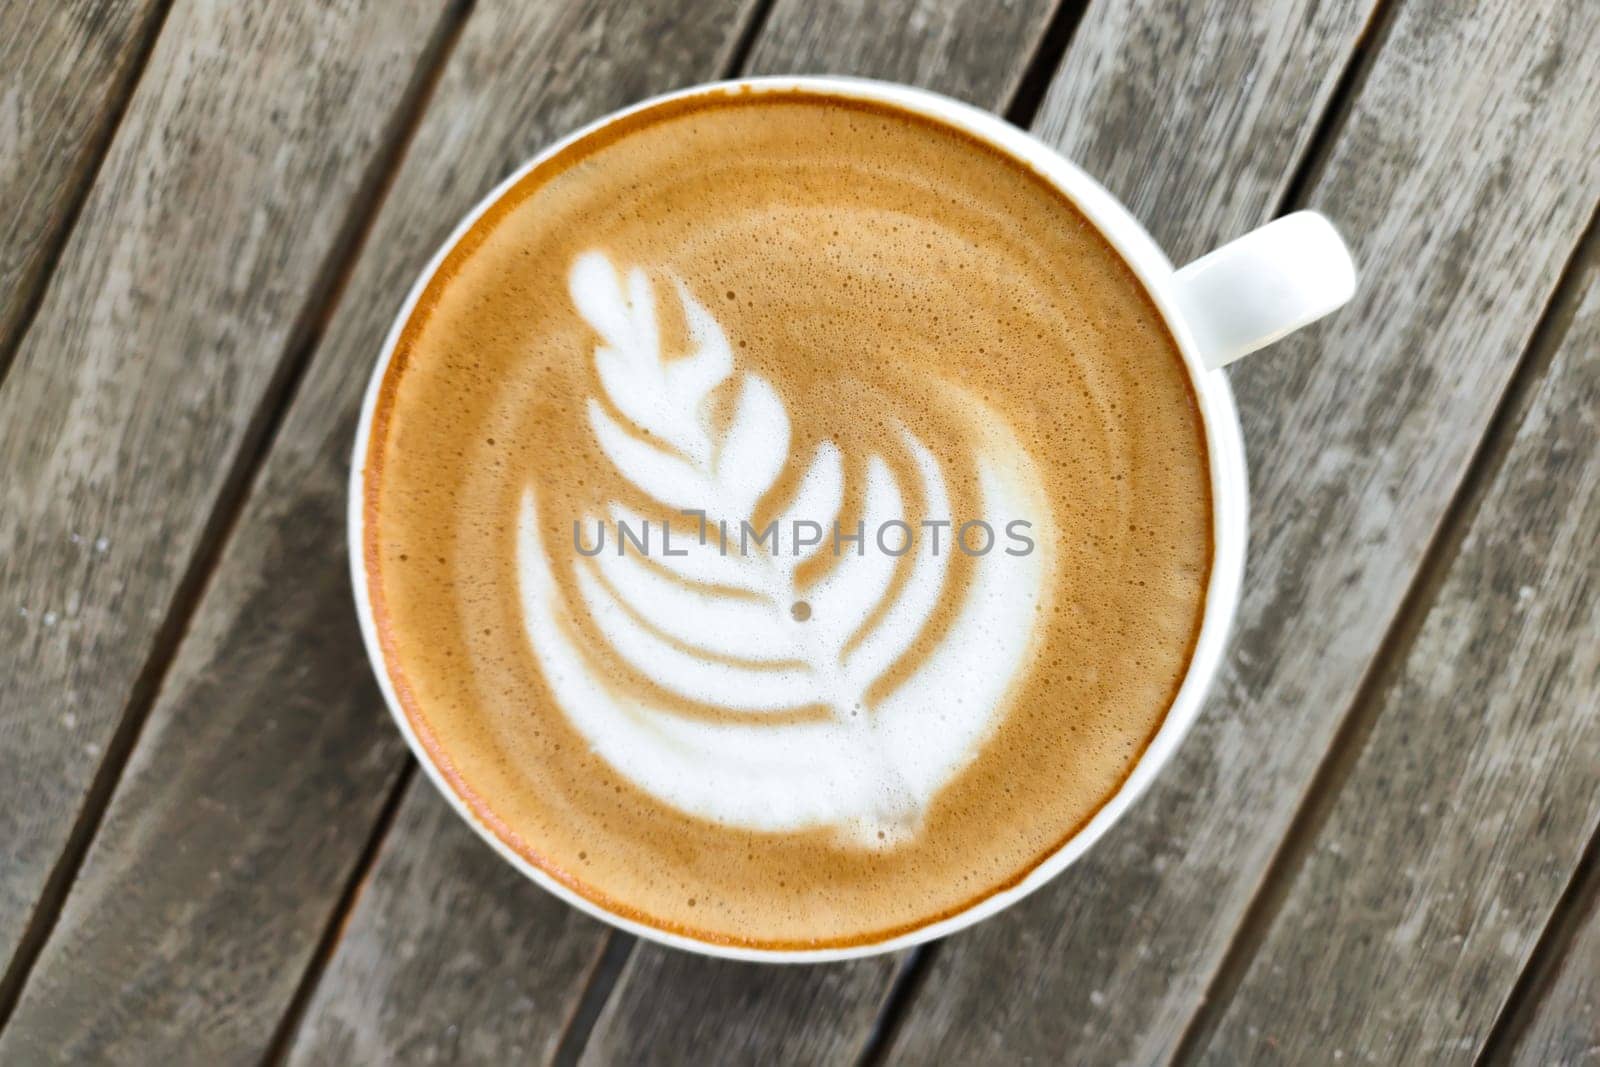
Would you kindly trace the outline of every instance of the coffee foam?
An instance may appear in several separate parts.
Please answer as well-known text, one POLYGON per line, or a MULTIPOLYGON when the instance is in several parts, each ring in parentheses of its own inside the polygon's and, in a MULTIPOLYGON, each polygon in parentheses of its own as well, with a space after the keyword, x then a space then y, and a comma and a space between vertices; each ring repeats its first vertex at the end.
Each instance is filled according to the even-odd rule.
POLYGON ((1068 202, 1021 166, 961 135, 897 111, 793 94, 664 107, 542 166, 515 186, 451 253, 407 325, 382 390, 368 470, 367 559, 380 635, 409 719, 459 793, 507 844, 585 896, 640 921, 714 941, 773 947, 854 943, 917 927, 1016 881, 1085 821, 1118 787, 1169 706, 1197 635, 1211 550, 1204 432, 1175 347, 1136 280, 1068 202), (889 519, 1030 520, 1036 551, 1023 555, 880 551, 724 556, 693 540, 679 507, 759 526, 800 516, 873 530, 889 519), (677 556, 575 552, 572 525, 672 520, 677 556))

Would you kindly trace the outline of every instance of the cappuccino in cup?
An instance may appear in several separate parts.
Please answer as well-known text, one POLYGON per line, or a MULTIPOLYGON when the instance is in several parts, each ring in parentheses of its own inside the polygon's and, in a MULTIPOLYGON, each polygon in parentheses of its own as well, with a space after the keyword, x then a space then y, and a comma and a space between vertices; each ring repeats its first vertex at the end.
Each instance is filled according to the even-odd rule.
POLYGON ((647 929, 702 943, 781 951, 874 945, 927 927, 1023 882, 1116 795, 1172 708, 1199 638, 1214 554, 1212 479, 1205 422, 1179 346, 1141 280, 1070 198, 1022 161, 955 126, 878 100, 801 90, 711 92, 654 103, 581 135, 515 179, 456 239, 413 300, 374 391, 360 474, 358 563, 389 689, 408 730, 456 799, 500 846, 576 898, 647 929))

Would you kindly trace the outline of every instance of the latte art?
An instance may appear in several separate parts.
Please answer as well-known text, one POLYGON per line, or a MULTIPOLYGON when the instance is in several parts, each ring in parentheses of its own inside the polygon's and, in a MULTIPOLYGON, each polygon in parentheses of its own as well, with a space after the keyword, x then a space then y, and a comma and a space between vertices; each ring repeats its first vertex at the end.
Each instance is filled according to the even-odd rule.
MULTIPOLYGON (((859 549, 810 582, 797 574, 822 542, 790 552, 727 555, 703 538, 651 565, 622 553, 572 561, 582 604, 605 642, 646 680, 677 699, 727 712, 727 719, 710 720, 653 699, 647 687, 624 686, 596 671, 559 622, 565 606, 540 529, 537 488, 523 499, 518 532, 518 564, 526 634, 564 712, 597 753, 634 784, 690 815, 770 833, 829 827, 845 842, 872 847, 913 835, 930 800, 989 736, 1004 692, 1021 664, 1047 578, 1043 556, 986 559, 961 584, 950 580, 949 558, 932 549, 891 554, 855 535, 859 549), (904 677, 889 678, 946 600, 955 620, 919 666, 904 677)), ((620 474, 654 501, 720 527, 750 528, 785 468, 793 462, 789 416, 774 388, 757 374, 738 374, 722 327, 680 282, 676 287, 694 351, 678 360, 664 359, 652 283, 637 267, 622 281, 603 253, 580 256, 569 275, 572 300, 600 338, 593 360, 608 405, 591 398, 586 414, 600 448, 620 474), (727 427, 712 425, 712 394, 727 386, 737 395, 727 427)), ((879 453, 867 458, 858 530, 952 526, 945 474, 931 450, 902 426, 897 443, 916 479, 914 514, 896 472, 879 453)), ((987 514, 1048 515, 1048 504, 1031 463, 997 413, 959 390, 951 405, 966 410, 987 450, 975 460, 987 514)), ((807 522, 837 530, 846 492, 840 448, 826 440, 814 449, 774 528, 807 522)), ((611 508, 619 530, 649 527, 618 503, 611 508)))
POLYGON ((706 941, 779 949, 876 942, 957 912, 1025 877, 1114 795, 1169 709, 1198 635, 1211 563, 1211 507, 1205 435, 1181 358, 1156 309, 1124 263, 1058 190, 1010 158, 948 127, 884 105, 780 91, 708 96, 654 105, 574 142, 517 179, 454 243, 408 313, 377 391, 365 461, 361 552, 376 631, 396 701, 433 767, 483 828, 541 872, 612 913, 706 941))

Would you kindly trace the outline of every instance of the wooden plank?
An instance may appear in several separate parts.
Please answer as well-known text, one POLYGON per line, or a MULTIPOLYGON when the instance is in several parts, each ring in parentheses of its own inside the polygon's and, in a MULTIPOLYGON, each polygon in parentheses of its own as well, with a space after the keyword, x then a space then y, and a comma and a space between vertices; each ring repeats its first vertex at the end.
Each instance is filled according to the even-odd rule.
POLYGON ((385 849, 307 1017, 288 1060, 296 1064, 549 1062, 574 1010, 583 979, 596 966, 608 929, 533 884, 463 828, 460 818, 430 784, 420 783, 409 795, 391 834, 406 847, 385 849))
POLYGON ((139 61, 159 21, 161 4, 156 0, 37 0, 7 7, 0 19, 0 376, 72 218, 92 177, 140 66, 139 61))
POLYGON ((1174 261, 1181 264, 1262 223, 1277 204, 1376 5, 1376 0, 1346 0, 1328 5, 1302 2, 1262 4, 1229 0, 1200 7, 1178 0, 1141 4, 1093 4, 1084 17, 1033 121, 1032 132, 1083 166, 1128 205, 1174 261))
POLYGON ((1558 1064, 1567 1067, 1594 1067, 1600 1063, 1600 879, 1591 867, 1585 897, 1579 900, 1582 910, 1574 915, 1576 930, 1545 989, 1507 1057, 1522 1067, 1547 1067, 1558 1064))
POLYGON ((866 5, 852 0, 776 0, 743 72, 754 75, 822 73, 874 78, 924 87, 999 112, 1012 100, 1061 0, 1015 0, 997 5, 965 0, 887 0, 866 5))
MULTIPOLYGON (((894 1051, 901 1060, 972 1056, 1000 1047, 1019 1057, 1061 1055, 1083 1062, 1153 1062, 1169 1057, 1202 997, 1417 568, 1590 209, 1600 170, 1592 147, 1600 136, 1600 72, 1591 61, 1599 12, 1590 4, 1504 2, 1478 5, 1406 4, 1399 9, 1309 199, 1344 228, 1364 272, 1357 300, 1328 323, 1240 365, 1233 374, 1253 463, 1253 538, 1244 598, 1233 647, 1209 707, 1156 787, 1083 863, 1019 908, 954 940, 938 952, 894 1051)), ((1219 183, 1218 212, 1243 195, 1263 214, 1273 202, 1251 178, 1269 172, 1254 155, 1241 166, 1242 188, 1219 183)), ((1136 209, 1154 219, 1186 202, 1147 184, 1136 209)), ((1066 148, 1099 171, 1094 137, 1066 148)), ((1090 106, 1097 96, 1062 92, 1047 106, 1090 106)), ((1124 147, 1160 168, 1163 153, 1124 147)), ((1187 202, 1183 216, 1198 220, 1206 205, 1187 202)), ((1070 73, 1070 84, 1095 85, 1095 77, 1070 73)), ((1262 100, 1296 99, 1281 88, 1262 100)))
MULTIPOLYGON (((405 762, 404 747, 378 696, 354 621, 345 553, 345 477, 360 395, 387 327, 414 277, 463 212, 512 167, 567 129, 650 92, 715 76, 724 64, 750 7, 744 0, 705 4, 688 11, 629 0, 482 0, 463 27, 387 197, 181 645, 53 936, 44 948, 0 1050, 67 1047, 89 1060, 230 1062, 258 1057, 291 1001, 405 762)), ((435 831, 425 784, 397 819, 402 832, 416 828, 416 848, 382 863, 310 1015, 339 1023, 312 1028, 297 1056, 317 1060, 323 1040, 365 1062, 403 1060, 460 1001, 412 982, 443 982, 453 960, 495 957, 507 940, 497 912, 475 908, 482 927, 451 926, 453 908, 496 885, 495 900, 529 922, 530 951, 507 959, 508 966, 549 969, 546 979, 505 984, 507 1040, 539 1048, 562 1024, 571 1001, 519 1000, 529 988, 570 990, 601 936, 529 907, 527 898, 482 875, 495 861, 463 825, 435 831), (389 924, 420 912, 437 921, 407 942, 389 924), (412 889, 433 859, 450 885, 412 889), (410 961, 398 954, 403 943, 417 946, 410 961), (386 1009, 375 989, 395 997, 386 1009)), ((308 42, 282 42, 284 56, 315 55, 308 42)))
POLYGON ((36 905, 69 844, 104 756, 120 762, 126 713, 163 641, 163 629, 212 514, 262 430, 257 412, 284 385, 279 367, 303 335, 350 233, 344 233, 373 180, 444 12, 431 0, 384 4, 381 19, 370 2, 276 7, 182 2, 171 12, 0 396, 0 766, 0 959, 14 960, 36 905))
POLYGON ((832 964, 791 967, 714 960, 641 943, 635 950, 583 1053, 582 1064, 833 1064, 850 1062, 866 1043, 905 954, 832 964))
MULTIPOLYGON (((833 1063, 848 1060, 867 1043, 905 954, 832 965, 797 968, 715 961, 642 943, 635 948, 593 1030, 583 1056, 584 1063, 833 1063)), ((867 6, 839 1, 778 0, 752 50, 748 73, 828 72, 906 81, 1001 111, 1006 106, 1046 28, 1053 4, 1046 0, 995 6, 974 0, 899 0, 867 6)))
POLYGON ((1600 494, 1600 269, 1589 269, 1584 302, 1547 372, 1397 674, 1383 689, 1375 725, 1205 1052, 1211 1062, 1295 1063, 1332 1054, 1357 1062, 1473 1063, 1600 819, 1600 494))
POLYGON ((417 1, 376 21, 358 7, 266 17, 190 4, 174 12, 11 374, 0 392, 0 468, 7 472, 0 521, 0 583, 7 605, 0 619, 0 676, 6 676, 4 757, 10 772, 0 783, 0 836, 8 848, 0 873, 0 948, 8 958, 112 735, 234 456, 251 436, 253 416, 300 317, 316 297, 319 277, 439 17, 434 5, 417 1))

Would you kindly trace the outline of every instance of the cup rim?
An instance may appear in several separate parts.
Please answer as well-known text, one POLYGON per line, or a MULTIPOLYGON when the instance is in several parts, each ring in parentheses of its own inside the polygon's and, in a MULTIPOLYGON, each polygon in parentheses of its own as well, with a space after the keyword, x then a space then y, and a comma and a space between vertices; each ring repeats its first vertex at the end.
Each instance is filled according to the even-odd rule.
POLYGON ((475 203, 426 263, 395 315, 365 389, 352 454, 348 485, 347 542, 353 592, 363 642, 387 708, 416 760, 456 813, 507 862, 543 889, 586 914, 639 937, 677 949, 738 961, 793 963, 835 962, 892 952, 941 938, 996 914, 1045 885, 1090 849, 1149 787, 1195 721, 1220 664, 1239 599, 1247 535, 1248 484, 1241 429, 1232 391, 1224 371, 1206 369, 1174 297, 1173 265, 1131 213, 1092 177, 1042 141, 991 113, 931 91, 891 82, 841 75, 752 76, 699 84, 653 96, 609 113, 550 144, 512 172, 475 203), (502 840, 455 791, 415 732, 395 691, 373 613, 364 556, 365 467, 375 411, 399 337, 440 265, 476 222, 530 171, 568 147, 629 116, 679 100, 732 92, 808 92, 887 104, 964 131, 1034 170, 1078 208, 1136 275, 1178 345, 1205 428, 1210 473, 1213 555, 1200 629, 1184 678, 1160 725, 1118 787, 1077 831, 1018 880, 953 914, 879 941, 816 949, 779 949, 723 944, 669 931, 617 914, 557 881, 502 840))

